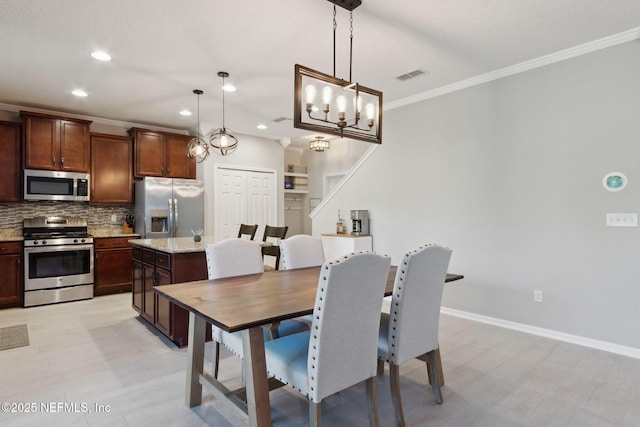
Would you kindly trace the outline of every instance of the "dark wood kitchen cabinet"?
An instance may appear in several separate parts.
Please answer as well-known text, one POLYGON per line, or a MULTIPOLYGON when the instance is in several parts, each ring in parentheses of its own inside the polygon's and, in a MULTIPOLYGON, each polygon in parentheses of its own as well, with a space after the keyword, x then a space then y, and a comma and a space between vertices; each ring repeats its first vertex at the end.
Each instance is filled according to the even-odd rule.
POLYGON ((183 135, 138 128, 130 128, 129 133, 134 138, 134 174, 136 178, 141 178, 146 176, 196 179, 196 164, 187 155, 187 145, 192 137, 188 135, 183 135))
MULTIPOLYGON (((206 257, 204 252, 175 253, 169 253, 148 248, 144 248, 134 245, 132 250, 133 256, 133 279, 132 306, 146 320, 180 347, 188 346, 188 312, 172 303, 165 298, 153 293, 153 287, 162 285, 207 279, 206 257)), ((210 337, 210 327, 208 326, 206 337, 210 337)))
POLYGON ((132 245, 127 241, 135 237, 114 237, 110 238, 94 238, 95 251, 94 272, 95 272, 94 283, 94 295, 97 296, 131 291, 132 283, 132 245))
POLYGON ((91 164, 91 191, 90 204, 117 205, 133 205, 133 143, 131 137, 92 133, 90 138, 91 164))
POLYGON ((0 280, 0 307, 5 307, 22 306, 23 302, 23 289, 22 280, 23 274, 21 260, 22 246, 22 242, 0 242, 0 272, 2 272, 2 280, 0 280))
POLYGON ((19 202, 22 198, 20 181, 21 167, 21 135, 22 123, 17 123, 0 121, 0 181, 3 185, 0 185, 0 202, 19 202))
POLYGON ((38 169, 79 172, 90 172, 90 127, 91 121, 61 117, 31 112, 21 111, 24 122, 24 167, 28 169, 38 169))

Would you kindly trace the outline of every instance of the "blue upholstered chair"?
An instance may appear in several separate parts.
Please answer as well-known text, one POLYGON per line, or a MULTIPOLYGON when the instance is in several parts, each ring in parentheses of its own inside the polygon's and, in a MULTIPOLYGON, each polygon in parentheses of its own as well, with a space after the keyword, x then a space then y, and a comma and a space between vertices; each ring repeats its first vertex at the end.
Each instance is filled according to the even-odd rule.
POLYGON ((269 374, 306 396, 309 400, 310 426, 321 426, 321 404, 324 398, 366 380, 370 424, 378 426, 375 379, 376 375, 376 350, 380 313, 390 262, 390 258, 370 253, 360 253, 350 255, 322 265, 319 278, 311 330, 265 342, 266 365, 269 374))
MULTIPOLYGON (((205 249, 209 280, 220 278, 245 275, 262 273, 264 268, 262 258, 261 248, 258 242, 239 238, 225 240, 214 244, 205 245, 205 249)), ((213 354, 213 376, 217 379, 218 373, 220 344, 222 344, 239 357, 243 357, 241 333, 228 333, 212 324, 212 338, 215 342, 215 348, 213 354)), ((265 329, 265 339, 271 339, 272 334, 279 335, 288 335, 309 329, 304 323, 295 321, 287 321, 280 323, 274 331, 265 329)))
POLYGON ((398 426, 405 426, 401 400, 399 366, 409 359, 418 358, 426 362, 429 379, 437 402, 442 404, 439 373, 438 334, 441 300, 451 253, 450 249, 435 245, 427 245, 405 253, 397 270, 389 314, 382 313, 380 324, 378 348, 379 372, 383 371, 383 363, 388 362, 390 369, 390 384, 396 422, 398 426))

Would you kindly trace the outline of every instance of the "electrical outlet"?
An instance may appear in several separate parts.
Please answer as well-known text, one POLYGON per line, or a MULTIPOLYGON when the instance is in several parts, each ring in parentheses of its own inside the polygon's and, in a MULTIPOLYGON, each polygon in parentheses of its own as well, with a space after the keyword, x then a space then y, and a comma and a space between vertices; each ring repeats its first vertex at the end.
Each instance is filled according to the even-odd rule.
POLYGON ((541 290, 534 290, 534 302, 538 303, 542 303, 543 301, 543 294, 541 290))
POLYGON ((111 217, 111 221, 112 223, 116 223, 117 221, 117 216, 116 214, 112 214, 111 217))
POLYGON ((638 217, 637 213, 606 213, 606 225, 616 227, 638 227, 638 217))

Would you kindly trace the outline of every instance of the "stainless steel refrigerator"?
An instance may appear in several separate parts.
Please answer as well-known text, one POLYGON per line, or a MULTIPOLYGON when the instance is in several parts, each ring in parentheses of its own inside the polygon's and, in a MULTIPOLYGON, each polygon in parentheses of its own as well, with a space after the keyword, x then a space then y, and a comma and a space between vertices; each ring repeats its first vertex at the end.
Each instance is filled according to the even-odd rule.
POLYGON ((192 236, 192 230, 196 232, 204 228, 204 182, 199 180, 147 177, 135 183, 135 204, 134 208, 135 222, 135 233, 140 234, 142 238, 156 238, 185 237, 192 236))

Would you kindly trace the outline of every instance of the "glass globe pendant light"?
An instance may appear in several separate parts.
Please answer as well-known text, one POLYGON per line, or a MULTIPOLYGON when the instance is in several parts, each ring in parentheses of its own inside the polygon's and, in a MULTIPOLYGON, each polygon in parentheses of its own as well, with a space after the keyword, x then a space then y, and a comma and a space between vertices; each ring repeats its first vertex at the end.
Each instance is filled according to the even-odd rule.
POLYGON ((188 157, 195 161, 196 163, 200 163, 206 160, 209 156, 209 146, 205 140, 200 137, 199 105, 199 98, 203 91, 198 89, 196 89, 192 92, 197 95, 198 102, 197 105, 197 123, 196 136, 189 141, 187 146, 188 150, 188 157))
POLYGON ((225 102, 224 79, 229 77, 229 73, 221 71, 222 72, 218 72, 218 76, 222 78, 222 88, 223 86, 222 95, 222 127, 218 129, 211 131, 209 139, 210 145, 215 148, 220 155, 224 156, 232 154, 236 149, 238 145, 238 139, 225 128, 225 102))

